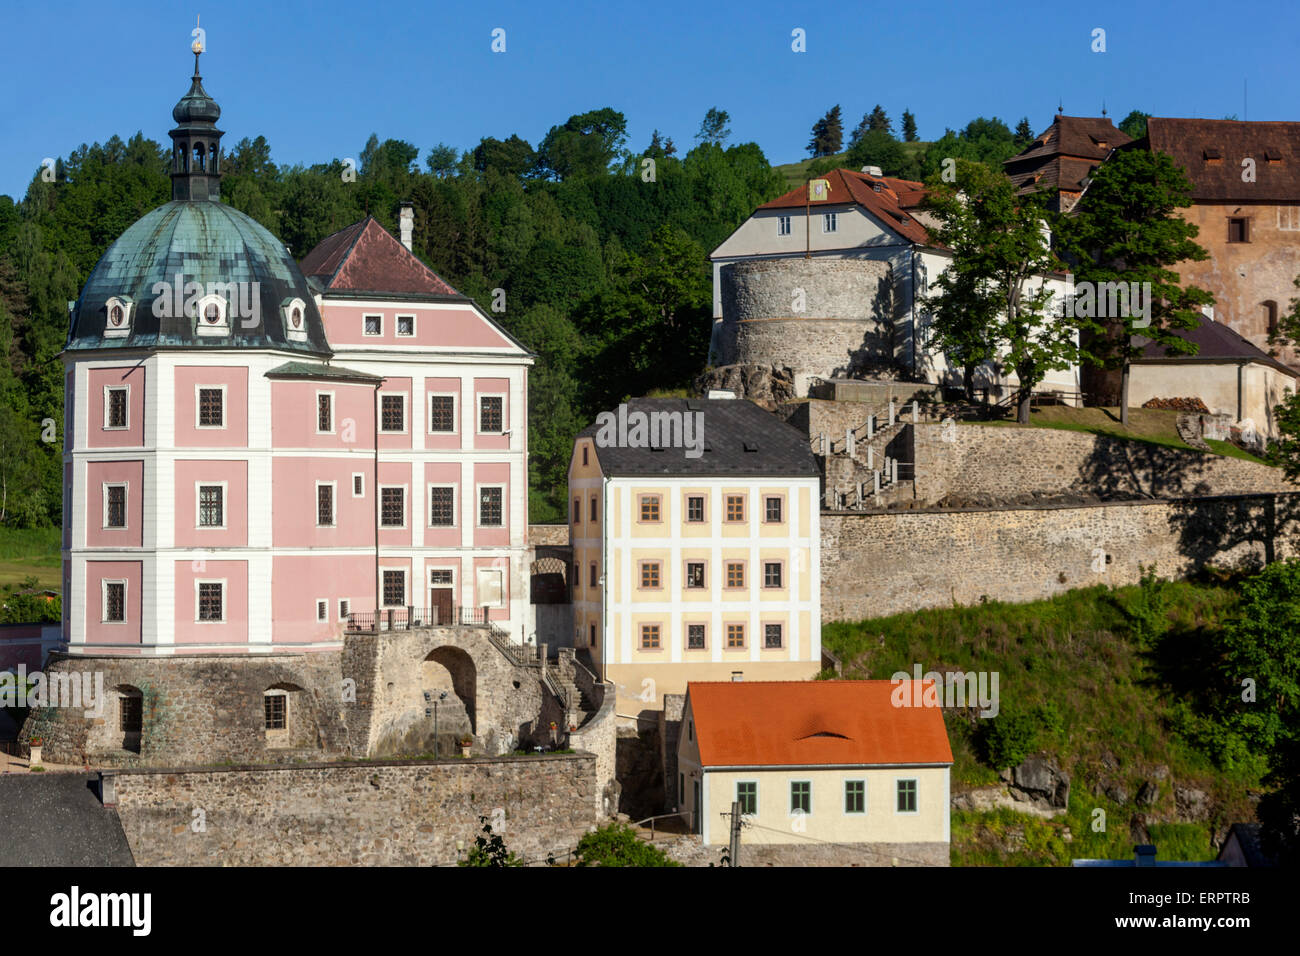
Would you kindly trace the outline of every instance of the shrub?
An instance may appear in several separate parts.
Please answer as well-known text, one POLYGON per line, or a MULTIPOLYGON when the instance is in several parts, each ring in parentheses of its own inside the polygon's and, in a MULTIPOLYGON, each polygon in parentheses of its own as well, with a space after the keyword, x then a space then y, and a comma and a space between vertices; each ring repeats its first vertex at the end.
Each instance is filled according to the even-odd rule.
POLYGON ((986 761, 998 771, 1020 764, 1038 745, 1039 717, 1023 712, 1003 710, 998 716, 988 720, 983 733, 983 744, 986 761))
POLYGON ((579 842, 576 848, 580 866, 631 867, 665 867, 682 865, 671 860, 658 848, 641 840, 631 826, 618 823, 610 823, 584 835, 579 842))

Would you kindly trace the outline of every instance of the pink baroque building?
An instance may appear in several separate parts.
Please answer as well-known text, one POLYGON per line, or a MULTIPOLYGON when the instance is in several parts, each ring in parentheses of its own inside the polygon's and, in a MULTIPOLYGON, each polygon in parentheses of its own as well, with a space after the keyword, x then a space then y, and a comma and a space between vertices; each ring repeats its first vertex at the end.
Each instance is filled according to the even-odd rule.
POLYGON ((163 656, 202 653, 269 653, 341 649, 344 627, 417 609, 422 621, 443 623, 484 614, 518 642, 529 632, 527 529, 527 375, 531 355, 477 306, 434 274, 410 252, 411 209, 403 207, 401 241, 370 217, 325 239, 299 263, 265 227, 220 201, 220 109, 203 89, 196 61, 191 89, 174 108, 173 199, 130 226, 102 257, 70 311, 65 387, 63 636, 68 654, 163 656))

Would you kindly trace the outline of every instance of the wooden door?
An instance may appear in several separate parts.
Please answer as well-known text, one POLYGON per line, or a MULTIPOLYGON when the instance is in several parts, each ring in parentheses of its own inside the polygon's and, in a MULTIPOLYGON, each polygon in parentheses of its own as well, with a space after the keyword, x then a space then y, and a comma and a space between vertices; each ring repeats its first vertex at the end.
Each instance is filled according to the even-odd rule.
POLYGON ((430 607, 434 613, 434 619, 432 623, 444 625, 452 623, 453 607, 453 588, 430 588, 430 607))

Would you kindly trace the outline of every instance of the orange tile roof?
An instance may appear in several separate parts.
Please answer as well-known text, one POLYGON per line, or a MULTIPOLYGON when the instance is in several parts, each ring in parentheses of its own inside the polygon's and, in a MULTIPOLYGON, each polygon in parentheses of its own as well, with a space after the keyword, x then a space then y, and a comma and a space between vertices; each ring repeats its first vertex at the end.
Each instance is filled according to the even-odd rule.
POLYGON ((388 293, 408 293, 456 297, 457 292, 408 250, 373 217, 368 217, 324 239, 305 256, 300 265, 304 275, 316 278, 325 289, 335 291, 366 291, 388 293))
POLYGON ((702 766, 769 766, 950 764, 953 759, 941 710, 934 707, 895 707, 890 697, 896 686, 890 680, 766 682, 689 682, 688 693, 702 766))
POLYGON ((762 209, 804 208, 806 204, 811 208, 844 204, 853 204, 861 206, 886 225, 912 242, 923 244, 929 243, 928 231, 908 212, 919 204, 924 195, 923 183, 888 177, 877 177, 845 168, 831 170, 820 177, 828 180, 830 187, 829 199, 807 203, 808 190, 806 183, 757 208, 762 209))

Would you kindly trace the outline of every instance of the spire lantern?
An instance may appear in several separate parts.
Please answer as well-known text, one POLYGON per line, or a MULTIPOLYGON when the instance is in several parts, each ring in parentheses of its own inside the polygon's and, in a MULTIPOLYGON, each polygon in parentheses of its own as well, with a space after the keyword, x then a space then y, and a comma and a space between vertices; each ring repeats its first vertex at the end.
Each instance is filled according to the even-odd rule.
POLYGON ((221 170, 220 140, 223 133, 215 125, 221 114, 220 108, 204 89, 199 69, 199 58, 204 50, 202 29, 196 26, 191 49, 195 57, 195 67, 190 89, 173 108, 173 117, 178 125, 169 134, 174 142, 171 175, 173 186, 173 200, 218 201, 221 170))

